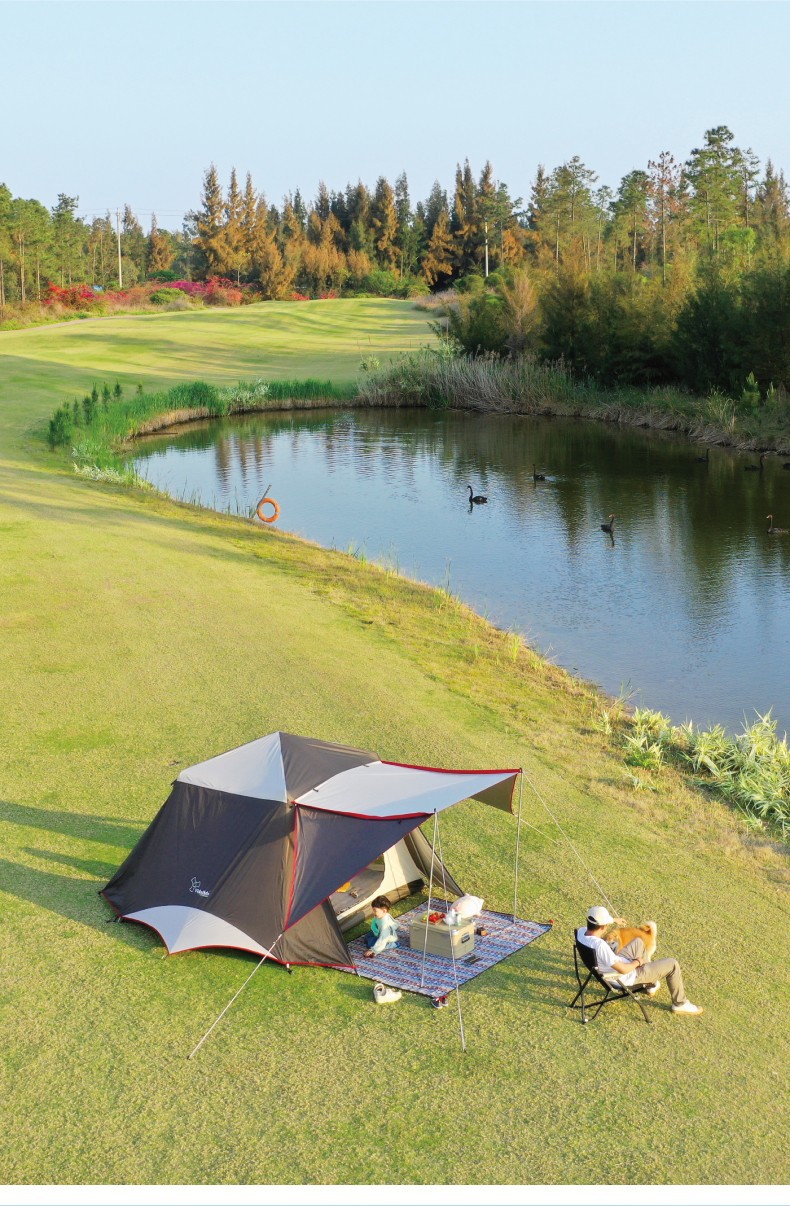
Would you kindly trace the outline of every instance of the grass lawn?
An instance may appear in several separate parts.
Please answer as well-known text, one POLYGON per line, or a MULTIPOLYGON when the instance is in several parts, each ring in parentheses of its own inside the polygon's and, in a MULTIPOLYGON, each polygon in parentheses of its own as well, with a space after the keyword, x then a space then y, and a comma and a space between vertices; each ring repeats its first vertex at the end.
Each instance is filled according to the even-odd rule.
MULTIPOLYGON (((3 701, 0 820, 2 1130, 0 1180, 7 1183, 781 1183, 787 1180, 787 866, 785 856, 668 769, 648 776, 651 788, 634 792, 621 753, 600 730, 597 693, 524 651, 446 595, 245 521, 78 479, 30 435, 58 402, 105 380, 153 387, 199 376, 218 383, 254 376, 353 378, 361 351, 382 357, 425 341, 425 320, 406 302, 336 301, 81 322, 0 335, 0 685, 3 701), (156 934, 133 925, 107 925, 110 910, 96 894, 161 805, 179 768, 277 728, 375 749, 384 757, 436 766, 523 765, 621 912, 659 922, 659 954, 679 955, 691 998, 707 1007, 702 1019, 671 1017, 666 988, 650 1004, 651 1028, 628 1003, 616 1004, 585 1029, 566 1007, 574 993, 569 932, 599 895, 528 789, 521 848, 520 913, 556 922, 553 931, 463 989, 468 1054, 460 1053, 455 1009, 434 1012, 423 997, 377 1008, 368 982, 327 970, 262 968, 192 1062, 185 1057, 255 965, 252 955, 199 951, 166 959, 156 934)), ((444 814, 444 856, 461 883, 497 910, 511 908, 515 820, 472 802, 444 814)))

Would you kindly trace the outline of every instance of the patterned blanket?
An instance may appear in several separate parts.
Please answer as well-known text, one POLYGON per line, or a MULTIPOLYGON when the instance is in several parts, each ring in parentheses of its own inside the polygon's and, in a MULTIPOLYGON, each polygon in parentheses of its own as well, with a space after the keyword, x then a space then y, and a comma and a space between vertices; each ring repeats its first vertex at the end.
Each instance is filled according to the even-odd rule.
POLYGON ((483 926, 487 931, 486 937, 476 935, 474 952, 470 955, 459 955, 455 959, 428 954, 409 947, 409 927, 411 922, 429 911, 446 912, 447 901, 433 899, 398 917, 398 945, 371 959, 365 958, 366 946, 363 935, 348 944, 358 974, 365 978, 436 999, 445 995, 538 938, 551 929, 551 925, 518 919, 514 921, 512 915, 485 911, 475 921, 476 928, 483 926))

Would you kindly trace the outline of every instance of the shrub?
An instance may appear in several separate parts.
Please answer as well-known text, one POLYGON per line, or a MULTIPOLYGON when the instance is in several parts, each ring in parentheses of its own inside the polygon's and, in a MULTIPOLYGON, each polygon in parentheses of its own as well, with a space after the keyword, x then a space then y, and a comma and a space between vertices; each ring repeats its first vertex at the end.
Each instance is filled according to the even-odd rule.
POLYGON ((171 289, 158 289, 151 293, 148 300, 155 305, 169 305, 173 300, 174 291, 171 289))
POLYGON ((48 434, 49 442, 51 446, 70 444, 72 437, 73 429, 72 412, 67 403, 55 410, 49 421, 48 434))

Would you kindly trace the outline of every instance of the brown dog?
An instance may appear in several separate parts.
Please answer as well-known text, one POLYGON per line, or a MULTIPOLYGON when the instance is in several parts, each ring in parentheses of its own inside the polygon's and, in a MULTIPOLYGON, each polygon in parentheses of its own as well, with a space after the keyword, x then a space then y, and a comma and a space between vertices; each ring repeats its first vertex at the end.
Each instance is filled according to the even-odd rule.
POLYGON ((655 922, 649 921, 640 926, 620 926, 614 927, 608 936, 609 941, 617 941, 616 954, 634 938, 639 937, 643 939, 646 951, 646 961, 651 961, 655 953, 657 944, 657 926, 655 922))

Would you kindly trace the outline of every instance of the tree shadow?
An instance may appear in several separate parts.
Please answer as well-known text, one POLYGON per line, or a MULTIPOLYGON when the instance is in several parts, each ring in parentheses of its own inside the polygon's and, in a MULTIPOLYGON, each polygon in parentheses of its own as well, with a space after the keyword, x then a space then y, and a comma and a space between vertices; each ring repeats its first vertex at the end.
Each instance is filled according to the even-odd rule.
MULTIPOLYGON (((104 884, 104 879, 89 880, 40 870, 0 858, 0 880, 4 892, 73 921, 101 932, 108 932, 105 927, 115 919, 108 904, 97 893, 104 884)), ((151 929, 138 925, 117 925, 111 935, 139 950, 148 950, 161 944, 161 940, 151 929)), ((44 851, 43 857, 53 857, 44 851)))
POLYGON ((0 819, 20 826, 62 833, 67 836, 119 847, 129 851, 143 833, 143 827, 132 826, 124 818, 106 817, 48 809, 37 808, 0 799, 0 819))
POLYGON ((31 847, 25 847, 24 852, 38 859, 46 860, 69 867, 73 867, 83 875, 93 877, 101 887, 107 883, 117 869, 117 864, 95 859, 83 859, 31 847))

